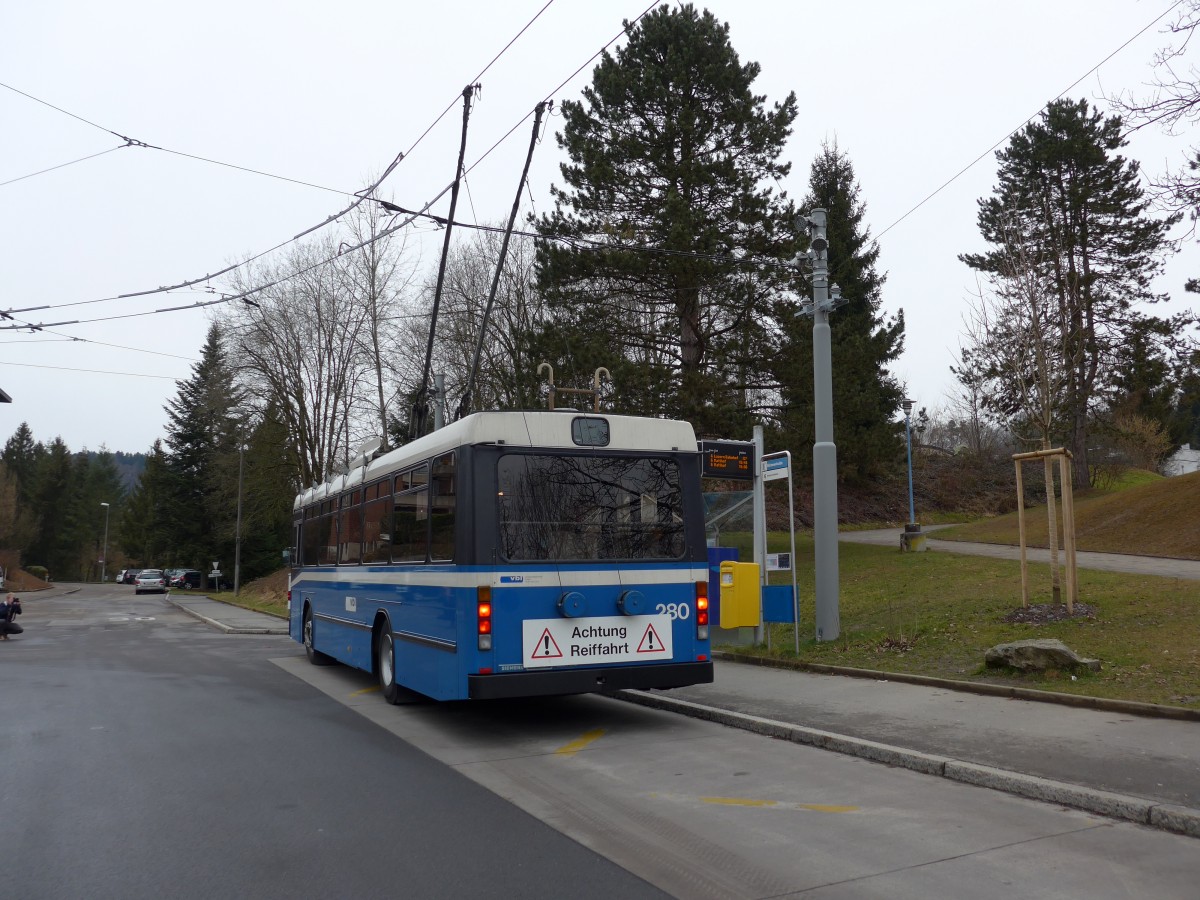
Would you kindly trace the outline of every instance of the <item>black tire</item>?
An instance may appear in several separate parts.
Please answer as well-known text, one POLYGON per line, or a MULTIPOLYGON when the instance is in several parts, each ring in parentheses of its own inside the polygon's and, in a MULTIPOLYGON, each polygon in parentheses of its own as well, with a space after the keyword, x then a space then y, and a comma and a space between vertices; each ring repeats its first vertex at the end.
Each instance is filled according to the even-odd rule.
POLYGON ((316 650, 313 644, 313 621, 311 608, 306 607, 303 614, 302 635, 306 655, 310 664, 317 666, 328 666, 336 664, 336 660, 323 652, 316 650))
POLYGON ((389 704, 398 705, 414 703, 423 699, 423 695, 398 685, 395 680, 396 662, 396 647, 390 624, 385 620, 376 642, 375 669, 383 697, 389 704))

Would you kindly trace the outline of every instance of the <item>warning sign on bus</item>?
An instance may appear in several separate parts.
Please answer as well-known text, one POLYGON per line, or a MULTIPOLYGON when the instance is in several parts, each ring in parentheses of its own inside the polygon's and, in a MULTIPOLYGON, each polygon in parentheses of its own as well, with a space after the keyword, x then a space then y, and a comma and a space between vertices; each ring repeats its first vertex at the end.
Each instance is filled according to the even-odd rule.
POLYGON ((643 662, 672 658, 671 617, 665 615, 542 619, 523 621, 523 663, 526 668, 630 662, 643 662))

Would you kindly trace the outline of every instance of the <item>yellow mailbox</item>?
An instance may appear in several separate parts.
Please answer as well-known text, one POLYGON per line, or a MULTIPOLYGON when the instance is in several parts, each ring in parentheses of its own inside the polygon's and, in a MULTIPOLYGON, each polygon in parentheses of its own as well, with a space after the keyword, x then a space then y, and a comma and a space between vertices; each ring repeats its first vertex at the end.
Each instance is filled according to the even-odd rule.
POLYGON ((728 561, 721 561, 720 566, 720 627, 727 629, 761 624, 761 580, 759 566, 755 563, 728 561))

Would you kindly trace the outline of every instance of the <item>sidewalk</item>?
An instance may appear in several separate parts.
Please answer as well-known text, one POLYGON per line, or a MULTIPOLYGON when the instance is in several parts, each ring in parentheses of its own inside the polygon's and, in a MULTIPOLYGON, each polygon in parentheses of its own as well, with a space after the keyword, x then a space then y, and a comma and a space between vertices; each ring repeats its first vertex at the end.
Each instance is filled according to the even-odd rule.
MULTIPOLYGON (((822 674, 736 662, 717 653, 715 683, 659 692, 621 691, 620 699, 930 774, 1200 837, 1200 712, 1161 708, 1164 713, 1188 718, 1138 715, 1132 710, 1156 711, 1147 705, 1096 702, 1098 708, 1081 708, 1040 700, 981 695, 957 690, 953 681, 918 684, 832 674, 822 674)), ((287 634, 287 622, 201 596, 168 597, 171 603, 227 633, 287 634)))
POLYGON ((625 692, 623 699, 872 760, 1200 837, 1200 721, 1138 716, 1118 708, 1083 709, 1042 701, 978 695, 954 690, 950 681, 934 686, 891 682, 882 673, 878 680, 771 668, 724 660, 717 654, 715 683, 659 692, 625 692))
MULTIPOLYGON (((1200 580, 1200 561, 1183 559, 1081 551, 1076 551, 1076 567, 1104 571, 1143 574, 1194 580, 1200 580)), ((1020 551, 1018 546, 975 542, 955 541, 927 538, 927 547, 931 550, 1012 560, 1020 560, 1020 551)), ((903 527, 839 533, 839 541, 890 546, 899 549, 903 527)), ((1027 559, 1033 562, 1050 563, 1049 549, 1027 547, 1027 559)), ((926 534, 935 532, 938 526, 924 528, 926 534)), ((1064 557, 1060 550, 1060 562, 1064 557)))
POLYGON ((201 595, 173 595, 168 592, 165 597, 171 604, 214 627, 231 634, 288 635, 288 622, 275 616, 245 609, 201 595))

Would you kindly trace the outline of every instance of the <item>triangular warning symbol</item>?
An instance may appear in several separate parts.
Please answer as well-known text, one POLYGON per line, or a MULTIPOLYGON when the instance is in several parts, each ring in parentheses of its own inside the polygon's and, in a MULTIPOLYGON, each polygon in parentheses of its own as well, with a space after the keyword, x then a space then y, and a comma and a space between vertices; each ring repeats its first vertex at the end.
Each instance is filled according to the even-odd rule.
POLYGON ((646 631, 642 638, 637 651, 639 653, 660 653, 666 650, 660 638, 654 628, 653 624, 648 624, 646 631))
POLYGON ((540 636, 531 657, 535 659, 562 658, 563 654, 547 628, 545 628, 541 637, 540 636))

